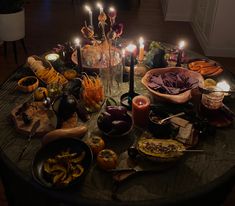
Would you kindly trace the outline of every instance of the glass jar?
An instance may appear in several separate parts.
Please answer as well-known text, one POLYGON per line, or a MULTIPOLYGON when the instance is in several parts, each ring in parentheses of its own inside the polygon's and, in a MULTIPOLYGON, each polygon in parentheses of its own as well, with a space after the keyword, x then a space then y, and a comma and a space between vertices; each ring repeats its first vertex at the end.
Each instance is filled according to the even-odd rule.
MULTIPOLYGON (((203 105, 204 106, 208 109, 212 110, 216 110, 220 108, 221 107, 223 103, 224 93, 222 92, 212 92, 208 94, 202 94, 202 97, 201 102, 203 105)), ((207 87, 206 89, 212 90, 216 90, 216 88, 214 87, 207 87)))
POLYGON ((55 97, 57 97, 62 94, 63 87, 62 84, 58 83, 51 83, 47 85, 48 95, 52 102, 53 101, 57 98, 55 97))

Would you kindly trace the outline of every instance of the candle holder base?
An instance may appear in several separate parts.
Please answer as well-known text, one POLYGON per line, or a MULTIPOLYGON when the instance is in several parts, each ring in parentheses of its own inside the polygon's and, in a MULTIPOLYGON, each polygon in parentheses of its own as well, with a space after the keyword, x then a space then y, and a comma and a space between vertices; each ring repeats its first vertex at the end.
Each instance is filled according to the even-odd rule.
POLYGON ((120 101, 122 106, 126 107, 127 109, 131 111, 132 109, 132 101, 134 97, 139 95, 140 94, 133 92, 134 93, 129 93, 129 92, 127 93, 123 93, 125 94, 121 95, 120 101))

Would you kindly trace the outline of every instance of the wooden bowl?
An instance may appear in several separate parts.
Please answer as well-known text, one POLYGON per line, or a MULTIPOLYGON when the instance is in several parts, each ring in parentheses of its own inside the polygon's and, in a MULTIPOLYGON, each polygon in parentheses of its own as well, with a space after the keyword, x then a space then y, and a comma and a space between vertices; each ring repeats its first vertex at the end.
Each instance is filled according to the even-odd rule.
POLYGON ((27 92, 31 92, 35 90, 37 87, 38 89, 39 81, 37 78, 38 77, 32 76, 29 76, 21 78, 18 82, 18 88, 20 91, 27 92))
POLYGON ((154 74, 163 74, 167 72, 184 72, 185 75, 198 79, 198 86, 203 88, 204 80, 202 76, 202 75, 197 72, 191 71, 187 69, 180 67, 169 67, 167 68, 162 68, 152 69, 148 71, 142 79, 141 81, 144 85, 150 92, 153 96, 161 100, 180 104, 180 103, 184 103, 191 99, 192 95, 192 89, 190 89, 184 92, 180 93, 176 95, 171 94, 167 94, 161 93, 152 89, 148 86, 148 78, 154 74))

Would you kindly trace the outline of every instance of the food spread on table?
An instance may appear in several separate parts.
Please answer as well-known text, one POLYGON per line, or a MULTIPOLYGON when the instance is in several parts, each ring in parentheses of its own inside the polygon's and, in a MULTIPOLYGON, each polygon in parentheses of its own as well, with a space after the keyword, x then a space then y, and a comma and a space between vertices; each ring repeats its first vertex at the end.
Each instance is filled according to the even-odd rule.
MULTIPOLYGON (((176 66, 167 68, 168 58, 172 50, 155 41, 151 43, 149 49, 145 46, 146 54, 143 62, 143 52, 140 59, 135 58, 136 46, 130 45, 117 47, 116 43, 122 32, 122 26, 115 22, 116 14, 109 14, 110 24, 110 30, 106 34, 107 16, 102 10, 98 19, 102 34, 102 39, 97 39, 92 26, 85 25, 81 30, 83 35, 89 43, 81 48, 78 44, 67 59, 59 49, 56 58, 57 64, 49 58, 45 59, 34 55, 27 58, 27 66, 36 75, 22 78, 19 85, 27 88, 21 91, 32 92, 33 98, 13 108, 11 112, 17 131, 29 135, 34 123, 40 119, 40 125, 36 133, 44 147, 59 139, 80 138, 89 146, 94 156, 99 169, 107 171, 118 169, 120 151, 113 150, 110 143, 120 144, 120 148, 123 142, 129 138, 133 143, 129 142, 125 152, 130 148, 134 147, 137 154, 128 156, 138 163, 139 159, 134 157, 141 156, 145 161, 152 160, 159 161, 163 163, 181 159, 182 156, 187 156, 188 147, 192 151, 196 148, 201 136, 209 133, 212 126, 221 127, 230 125, 233 120, 233 112, 222 103, 229 89, 219 87, 217 80, 212 77, 221 74, 223 70, 221 66, 208 60, 194 60, 188 64, 188 69, 176 66), (129 91, 126 99, 129 105, 124 105, 119 100, 122 95, 112 95, 114 76, 111 67, 120 63, 122 66, 114 69, 122 69, 126 66, 124 57, 120 54, 121 48, 127 51, 126 56, 130 57, 129 68, 129 91), (140 96, 134 92, 134 62, 148 65, 147 77, 143 77, 142 82, 148 89, 138 91, 140 96), (72 60, 79 63, 77 52, 80 52, 83 66, 99 68, 101 72, 86 73, 78 66, 67 62, 72 60), (213 90, 206 94, 202 92, 202 100, 196 103, 189 101, 193 95, 201 95, 198 87, 208 88, 213 86, 213 90), (161 93, 162 96, 167 95, 163 102, 163 109, 151 110, 153 106, 160 105, 162 101, 155 101, 156 93, 161 93), (151 137, 137 135, 134 140, 130 138, 135 131, 147 132, 151 137), (181 112, 185 115, 169 119, 162 124, 158 124, 163 119, 181 112), (185 106, 191 102, 196 110, 185 106), (178 106, 182 106, 179 112, 174 111, 178 106), (204 81, 202 75, 211 77, 204 81), (216 115, 211 114, 220 114, 220 118, 216 115), (154 68, 160 66, 165 68, 154 68), (165 112, 164 109, 171 109, 165 112), (141 122, 137 126, 136 122, 141 122), (219 92, 215 91, 219 88, 219 92), (141 121, 145 121, 142 125, 141 121)), ((68 185, 84 173, 83 161, 85 152, 78 153, 71 151, 69 147, 66 151, 59 151, 44 162, 42 170, 45 178, 52 184, 58 186, 68 185)), ((174 56, 176 50, 182 54, 182 48, 173 49, 174 56)), ((180 56, 175 64, 182 60, 180 56)), ((120 92, 125 92, 119 87, 120 92)), ((119 86, 124 83, 121 81, 119 86)), ((155 164, 150 161, 149 164, 155 164)))

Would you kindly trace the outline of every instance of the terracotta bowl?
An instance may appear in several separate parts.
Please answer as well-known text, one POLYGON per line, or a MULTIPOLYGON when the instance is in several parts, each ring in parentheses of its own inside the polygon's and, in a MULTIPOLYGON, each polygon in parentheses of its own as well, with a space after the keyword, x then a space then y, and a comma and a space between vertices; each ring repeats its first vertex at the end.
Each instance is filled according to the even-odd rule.
POLYGON ((148 71, 142 79, 141 81, 144 85, 150 92, 156 98, 161 100, 180 104, 180 103, 184 103, 191 99, 192 95, 192 89, 190 89, 186 91, 176 95, 168 94, 161 93, 152 89, 149 87, 148 86, 148 78, 154 74, 163 74, 167 72, 184 72, 185 74, 185 75, 198 79, 199 82, 198 83, 199 87, 203 87, 204 81, 204 80, 201 74, 198 73, 181 67, 169 67, 167 68, 162 68, 152 69, 148 71))
POLYGON ((39 83, 39 79, 38 81, 37 77, 33 76, 29 76, 21 78, 18 82, 18 88, 20 91, 27 92, 31 92, 38 88, 39 83))

